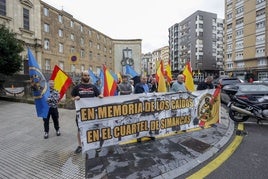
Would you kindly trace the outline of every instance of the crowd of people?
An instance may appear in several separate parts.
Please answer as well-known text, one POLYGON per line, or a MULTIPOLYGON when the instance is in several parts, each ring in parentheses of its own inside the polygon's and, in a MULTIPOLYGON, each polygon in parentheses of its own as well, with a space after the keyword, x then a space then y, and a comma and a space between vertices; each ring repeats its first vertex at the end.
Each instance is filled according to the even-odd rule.
MULTIPOLYGON (((153 76, 146 76, 144 75, 140 76, 139 80, 135 81, 128 76, 123 74, 122 81, 118 81, 116 95, 127 95, 143 93, 148 93, 157 92, 158 86, 157 79, 153 76)), ((71 94, 73 100, 80 100, 80 98, 89 98, 96 97, 103 98, 103 86, 99 78, 94 85, 91 81, 90 76, 88 71, 83 71, 81 74, 81 78, 79 83, 73 88, 71 94)), ((56 135, 60 136, 61 134, 59 130, 59 114, 57 109, 59 100, 59 94, 54 88, 54 81, 49 81, 50 91, 50 95, 47 101, 49 105, 49 112, 47 118, 43 118, 44 124, 44 129, 45 133, 44 138, 47 139, 49 132, 49 121, 50 115, 54 123, 54 127, 56 131, 56 135)), ((179 74, 176 81, 174 81, 171 85, 167 87, 168 91, 173 92, 188 92, 187 88, 184 83, 184 75, 179 74)), ((214 88, 212 82, 213 78, 209 75, 204 82, 199 83, 196 89, 199 90, 212 89, 214 88)), ((78 123, 78 115, 75 118, 77 129, 78 129, 77 136, 78 145, 75 151, 76 155, 77 154, 82 152, 82 145, 81 141, 79 128, 78 123)))

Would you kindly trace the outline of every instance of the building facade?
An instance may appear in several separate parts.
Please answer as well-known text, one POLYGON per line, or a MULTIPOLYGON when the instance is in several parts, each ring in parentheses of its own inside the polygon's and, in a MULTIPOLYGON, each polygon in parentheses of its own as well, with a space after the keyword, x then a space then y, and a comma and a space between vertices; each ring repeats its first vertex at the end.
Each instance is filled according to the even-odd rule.
POLYGON ((169 51, 171 63, 171 69, 175 75, 182 71, 187 61, 190 61, 193 71, 195 78, 200 81, 205 77, 209 75, 218 76, 223 69, 223 25, 223 21, 224 20, 217 18, 217 14, 201 11, 197 11, 179 23, 175 24, 169 28, 169 51))
POLYGON ((240 0, 225 0, 225 17, 226 21, 225 26, 225 71, 230 75, 235 76, 246 79, 252 77, 256 80, 260 80, 268 77, 268 45, 267 34, 268 30, 267 17, 268 12, 266 0, 256 0, 252 1, 240 0))
POLYGON ((114 38, 113 42, 114 50, 114 56, 115 64, 114 69, 115 73, 119 73, 120 72, 123 74, 125 74, 126 70, 126 65, 130 65, 138 74, 141 74, 141 41, 143 40, 139 39, 119 40, 120 39, 116 40, 114 38))
MULTIPOLYGON (((0 23, 16 34, 16 38, 22 41, 25 46, 25 48, 28 47, 32 50, 33 54, 37 59, 38 63, 41 64, 42 50, 41 22, 40 0, 0 0, 0 23)), ((20 73, 28 73, 28 69, 27 50, 26 50, 20 54, 24 63, 24 70, 20 73)))
POLYGON ((99 73, 100 69, 102 68, 102 64, 106 65, 110 69, 114 70, 114 55, 113 42, 111 38, 74 18, 71 14, 68 13, 63 10, 59 10, 41 1, 41 24, 43 48, 42 65, 44 70, 51 71, 56 64, 62 69, 67 72, 75 73, 79 73, 82 71, 90 69, 95 73, 99 73))
POLYGON ((153 51, 152 54, 152 58, 151 63, 153 63, 149 66, 151 66, 150 74, 156 74, 158 68, 160 64, 161 59, 163 62, 164 68, 164 70, 169 62, 169 46, 165 46, 163 47, 153 51))
POLYGON ((90 69, 98 75, 103 65, 106 65, 107 68, 113 71, 122 72, 118 64, 121 64, 123 54, 122 53, 123 49, 128 48, 132 53, 132 57, 135 62, 135 70, 140 71, 141 51, 141 44, 142 40, 138 39, 122 40, 113 39, 97 30, 76 19, 70 14, 63 10, 59 10, 48 4, 39 0, 0 0, 0 23, 7 27, 12 31, 16 33, 18 39, 22 41, 25 45, 25 50, 21 54, 24 61, 24 73, 28 74, 28 60, 26 47, 29 47, 36 59, 41 69, 44 73, 49 75, 52 71, 55 65, 57 65, 66 72, 78 76, 81 71, 90 69))

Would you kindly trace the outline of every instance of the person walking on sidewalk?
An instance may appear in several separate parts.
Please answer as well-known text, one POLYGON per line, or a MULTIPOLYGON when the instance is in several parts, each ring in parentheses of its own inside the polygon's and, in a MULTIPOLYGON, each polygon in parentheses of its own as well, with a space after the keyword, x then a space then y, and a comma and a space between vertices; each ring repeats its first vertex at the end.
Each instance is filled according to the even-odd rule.
MULTIPOLYGON (((89 98, 98 97, 102 98, 103 96, 99 91, 96 86, 91 83, 90 81, 89 72, 87 71, 83 71, 81 74, 81 82, 73 88, 72 93, 71 91, 72 99, 75 100, 80 100, 80 98, 89 98)), ((76 154, 81 153, 82 149, 82 145, 80 135, 80 130, 78 124, 78 117, 76 114, 76 124, 78 128, 77 138, 78 140, 78 146, 75 151, 76 154)))
POLYGON ((59 128, 59 117, 58 108, 59 96, 60 98, 58 91, 57 92, 54 88, 54 81, 52 80, 49 81, 50 94, 47 100, 48 106, 49 106, 49 110, 48 114, 46 118, 43 118, 44 124, 44 129, 45 133, 44 135, 44 139, 48 139, 49 135, 49 121, 51 115, 54 125, 54 127, 56 131, 56 135, 59 136, 61 135, 59 128))

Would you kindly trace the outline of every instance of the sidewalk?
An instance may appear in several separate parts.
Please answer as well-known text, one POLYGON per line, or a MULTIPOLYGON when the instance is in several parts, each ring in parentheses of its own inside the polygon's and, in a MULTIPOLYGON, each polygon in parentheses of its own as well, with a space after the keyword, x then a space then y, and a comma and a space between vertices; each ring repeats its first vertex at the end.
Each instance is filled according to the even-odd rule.
POLYGON ((56 178, 74 178, 72 179, 87 178, 169 178, 175 178, 187 172, 216 154, 228 141, 232 136, 234 129, 234 124, 230 122, 223 107, 221 111, 222 115, 221 122, 213 127, 192 132, 188 132, 152 141, 104 148, 98 154, 95 150, 86 152, 86 155, 75 155, 73 152, 77 146, 77 141, 76 136, 77 130, 74 118, 76 114, 74 110, 59 109, 60 115, 60 128, 62 135, 57 137, 51 121, 50 126, 50 130, 49 139, 43 139, 43 123, 42 119, 36 117, 35 105, 29 104, 4 101, 0 100, 0 120, 1 124, 0 129, 0 133, 1 137, 0 142, 1 157, 0 164, 0 178, 37 179, 56 178))

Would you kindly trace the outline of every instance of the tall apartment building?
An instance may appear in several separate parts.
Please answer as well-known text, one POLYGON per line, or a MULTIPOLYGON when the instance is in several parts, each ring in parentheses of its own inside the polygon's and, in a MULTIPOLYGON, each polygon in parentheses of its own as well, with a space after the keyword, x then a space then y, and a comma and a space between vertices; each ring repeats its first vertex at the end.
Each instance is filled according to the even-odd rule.
POLYGON ((225 0, 225 17, 226 21, 225 28, 225 70, 230 75, 242 77, 247 77, 247 75, 252 75, 255 80, 260 80, 264 78, 268 78, 268 64, 267 60, 268 52, 268 45, 267 30, 268 32, 267 16, 268 12, 266 0, 225 0))
POLYGON ((147 53, 142 55, 141 70, 141 74, 146 75, 150 75, 154 73, 152 71, 154 64, 152 60, 152 53, 147 53))
POLYGON ((169 46, 165 46, 163 47, 153 51, 152 54, 152 67, 150 73, 151 74, 156 74, 157 69, 159 66, 161 60, 163 60, 164 69, 166 67, 169 62, 169 46))
POLYGON ((194 75, 197 80, 202 80, 209 75, 218 76, 220 72, 223 68, 223 27, 223 20, 218 18, 217 19, 217 14, 201 11, 197 11, 179 23, 175 24, 169 28, 169 51, 171 62, 171 68, 174 75, 180 73, 183 69, 187 61, 190 60, 194 75))

